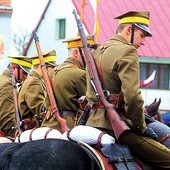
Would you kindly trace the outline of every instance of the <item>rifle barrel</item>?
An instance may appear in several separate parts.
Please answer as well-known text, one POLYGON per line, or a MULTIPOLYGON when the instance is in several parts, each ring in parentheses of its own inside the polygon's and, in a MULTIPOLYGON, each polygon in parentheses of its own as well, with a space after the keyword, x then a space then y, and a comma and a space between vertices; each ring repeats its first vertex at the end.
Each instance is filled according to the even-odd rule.
POLYGON ((38 36, 37 36, 35 31, 33 31, 33 35, 35 42, 36 48, 40 61, 42 71, 43 75, 43 77, 45 84, 47 92, 50 102, 52 110, 52 112, 53 112, 56 119, 60 125, 62 133, 63 133, 68 130, 70 129, 68 127, 65 119, 61 118, 59 112, 55 99, 52 88, 49 77, 47 71, 43 56, 42 54, 40 45, 38 36))
POLYGON ((17 126, 18 132, 20 135, 22 132, 21 126, 22 124, 21 117, 18 107, 17 92, 17 88, 15 79, 14 74, 13 68, 12 67, 12 63, 11 62, 9 63, 10 67, 10 74, 12 82, 13 97, 14 98, 15 112, 15 118, 17 126))
POLYGON ((86 38, 82 24, 78 18, 75 10, 73 10, 73 14, 74 14, 78 29, 81 40, 83 44, 83 48, 85 60, 87 67, 91 80, 93 83, 93 87, 96 91, 96 93, 101 102, 104 106, 107 111, 107 113, 111 126, 116 138, 119 139, 119 138, 125 131, 129 130, 129 128, 124 121, 120 119, 119 115, 116 111, 112 104, 107 101, 104 94, 101 84, 100 80, 99 79, 95 61, 89 48, 88 47, 87 39, 86 38))

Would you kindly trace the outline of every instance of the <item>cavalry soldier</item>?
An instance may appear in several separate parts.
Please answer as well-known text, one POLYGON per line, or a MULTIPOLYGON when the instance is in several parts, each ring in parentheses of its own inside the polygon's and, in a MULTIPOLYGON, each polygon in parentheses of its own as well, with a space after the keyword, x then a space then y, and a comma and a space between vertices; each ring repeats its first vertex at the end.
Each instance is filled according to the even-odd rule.
MULTIPOLYGON (((8 65, 7 69, 5 69, 0 77, 0 121, 0 136, 6 136, 15 137, 16 130, 17 130, 15 118, 15 106, 13 93, 12 88, 12 80, 10 74, 10 65, 8 65)), ((29 72, 32 67, 32 64, 31 59, 25 56, 9 56, 10 60, 11 65, 12 64, 11 69, 13 69, 14 75, 14 76, 16 83, 21 83, 26 79, 29 72)))
MULTIPOLYGON (((43 118, 43 113, 45 112, 46 108, 45 102, 47 95, 42 73, 40 61, 38 55, 36 54, 35 56, 31 57, 33 66, 33 68, 29 76, 24 82, 19 92, 18 99, 19 110, 20 112, 23 123, 23 126, 24 130, 29 129, 31 129, 35 127, 39 127, 41 122, 43 118)), ((56 62, 57 58, 55 49, 51 51, 45 52, 44 51, 43 55, 47 70, 48 71, 56 66, 56 62)))
MULTIPOLYGON (((82 47, 82 43, 80 39, 80 37, 76 37, 62 42, 67 42, 68 52, 68 58, 60 65, 56 67, 54 72, 50 75, 54 92, 55 97, 60 111, 61 116, 66 119, 69 128, 73 128, 76 124, 77 117, 79 116, 78 110, 79 106, 78 100, 81 96, 85 96, 86 90, 86 79, 85 64, 83 58, 84 57, 80 54, 81 52, 79 47, 82 47)), ((55 128, 58 130, 60 130, 59 124, 58 123, 54 118, 52 115, 47 114, 46 118, 42 124, 42 126, 46 126, 50 127, 55 128)), ((94 44, 94 36, 89 35, 87 38, 89 44, 92 45, 94 44)))
MULTIPOLYGON (((170 150, 163 145, 156 141, 157 136, 151 128, 147 128, 145 121, 144 112, 144 103, 143 99, 141 95, 140 87, 139 70, 139 63, 137 49, 145 43, 145 38, 152 36, 151 32, 149 28, 149 12, 145 11, 131 11, 122 15, 115 18, 115 19, 119 19, 119 24, 116 31, 116 35, 96 50, 94 50, 93 55, 98 66, 98 70, 100 79, 104 90, 108 90, 109 92, 107 98, 115 107, 120 114, 121 119, 123 119, 130 128, 131 130, 126 132, 119 138, 118 142, 122 144, 128 145, 133 153, 155 165, 160 168, 170 169, 170 150)), ((114 135, 107 116, 106 110, 102 104, 97 100, 94 90, 90 82, 89 74, 87 71, 87 91, 86 96, 89 103, 93 104, 92 108, 91 113, 87 121, 86 125, 93 126, 101 129, 113 135, 114 135)))

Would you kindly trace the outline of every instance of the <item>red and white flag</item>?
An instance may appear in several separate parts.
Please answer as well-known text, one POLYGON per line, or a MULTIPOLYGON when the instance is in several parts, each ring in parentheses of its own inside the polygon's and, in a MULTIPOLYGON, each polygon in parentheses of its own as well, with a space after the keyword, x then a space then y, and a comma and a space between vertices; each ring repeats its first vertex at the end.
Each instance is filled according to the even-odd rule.
POLYGON ((150 77, 145 80, 140 81, 140 85, 142 86, 146 86, 151 84, 154 80, 156 72, 156 70, 154 70, 150 77))

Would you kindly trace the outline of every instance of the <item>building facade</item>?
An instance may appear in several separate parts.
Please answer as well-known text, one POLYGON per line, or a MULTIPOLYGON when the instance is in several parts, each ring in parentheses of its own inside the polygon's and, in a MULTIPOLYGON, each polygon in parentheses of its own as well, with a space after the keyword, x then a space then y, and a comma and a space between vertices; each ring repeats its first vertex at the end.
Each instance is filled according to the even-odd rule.
POLYGON ((7 62, 7 57, 10 53, 11 41, 11 19, 12 11, 11 4, 10 0, 0 0, 0 31, 0 73, 1 73, 3 69, 7 66, 8 60, 7 62))
MULTIPOLYGON (((126 5, 120 2, 120 0, 114 0, 115 5, 110 5, 114 1, 110 0, 106 0, 104 1, 99 1, 98 8, 98 13, 100 28, 100 35, 97 41, 101 44, 111 37, 114 33, 117 23, 114 19, 115 16, 126 11, 135 10, 141 10, 141 9, 150 11, 151 15, 151 19, 150 23, 153 37, 148 39, 145 46, 141 47, 139 51, 140 59, 139 57, 140 65, 140 77, 142 81, 148 78, 155 69, 156 71, 155 77, 153 83, 148 86, 141 87, 142 95, 145 101, 145 105, 149 105, 151 103, 157 98, 157 99, 161 98, 161 102, 160 109, 164 112, 170 110, 170 42, 170 31, 168 31, 166 24, 169 23, 170 17, 170 1, 157 1, 139 0, 141 3, 135 3, 130 0, 126 0, 126 5), (163 22, 162 18, 167 21, 168 22, 163 22)), ((78 31, 73 13, 72 12, 75 8, 81 18, 83 2, 86 2, 84 10, 83 22, 86 34, 94 34, 94 29, 97 7, 94 11, 94 6, 91 0, 74 0, 70 1, 66 0, 61 1, 57 0, 49 0, 45 9, 42 13, 40 20, 36 28, 35 28, 41 44, 42 50, 47 50, 54 49, 57 51, 58 61, 59 64, 65 60, 67 56, 67 45, 62 43, 63 40, 76 36, 77 36, 78 31)), ((37 52, 36 51, 33 36, 29 43, 27 48, 23 53, 29 56, 37 52)))

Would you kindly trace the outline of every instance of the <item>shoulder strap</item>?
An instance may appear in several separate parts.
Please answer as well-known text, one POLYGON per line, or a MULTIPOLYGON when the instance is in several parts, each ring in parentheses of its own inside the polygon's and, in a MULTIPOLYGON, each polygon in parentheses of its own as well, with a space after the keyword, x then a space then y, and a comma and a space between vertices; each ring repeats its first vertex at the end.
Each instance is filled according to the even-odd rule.
POLYGON ((113 45, 112 43, 111 45, 110 45, 106 47, 105 48, 102 44, 100 47, 100 52, 99 59, 97 65, 97 70, 98 68, 99 77, 102 85, 103 83, 103 79, 102 66, 102 57, 103 53, 105 50, 107 48, 113 45))
POLYGON ((55 75, 60 71, 63 69, 68 68, 78 68, 78 66, 74 64, 70 63, 65 64, 61 65, 63 66, 57 67, 57 65, 54 71, 54 73, 51 80, 51 84, 53 91, 54 89, 53 90, 54 83, 55 75))
POLYGON ((101 83, 102 84, 103 84, 103 80, 102 67, 102 58, 103 50, 102 52, 103 46, 100 47, 100 52, 99 59, 97 65, 99 76, 101 83))

